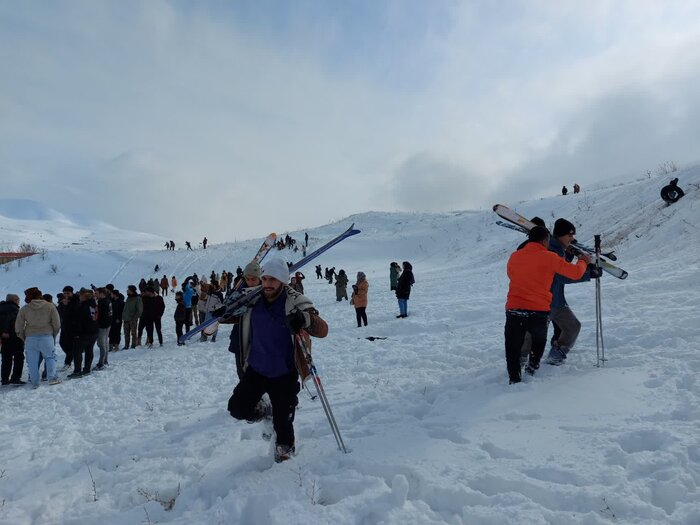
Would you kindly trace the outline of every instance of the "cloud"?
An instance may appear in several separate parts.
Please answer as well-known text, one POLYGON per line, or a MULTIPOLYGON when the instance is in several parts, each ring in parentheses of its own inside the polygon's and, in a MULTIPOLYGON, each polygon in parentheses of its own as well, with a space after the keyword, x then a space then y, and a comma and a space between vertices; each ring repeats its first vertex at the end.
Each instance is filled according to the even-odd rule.
POLYGON ((563 176, 586 187, 602 178, 652 168, 665 160, 692 161, 700 101, 693 89, 700 81, 700 43, 696 31, 700 10, 696 2, 594 1, 582 7, 567 2, 442 3, 436 8, 423 2, 360 2, 339 6, 311 1, 291 2, 184 3, 155 0, 148 2, 81 2, 0 4, 0 110, 0 158, 4 190, 11 196, 38 199, 65 213, 78 204, 108 223, 174 237, 240 238, 318 224, 370 209, 447 209, 484 206, 504 194, 527 198, 559 190, 563 176))
POLYGON ((433 157, 429 154, 422 153, 405 160, 397 169, 391 182, 391 190, 395 201, 400 208, 405 210, 436 211, 452 210, 465 207, 477 207, 487 193, 488 183, 478 174, 472 172, 463 166, 451 161, 433 157))

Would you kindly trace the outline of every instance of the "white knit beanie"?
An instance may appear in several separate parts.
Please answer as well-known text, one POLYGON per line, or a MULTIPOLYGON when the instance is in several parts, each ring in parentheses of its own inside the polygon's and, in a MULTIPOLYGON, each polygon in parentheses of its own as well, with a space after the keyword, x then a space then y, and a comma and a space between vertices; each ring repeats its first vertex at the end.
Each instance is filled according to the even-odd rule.
POLYGON ((287 284, 289 280, 289 270, 285 261, 279 258, 274 258, 265 263, 262 269, 261 277, 268 276, 276 279, 280 281, 284 284, 287 284))

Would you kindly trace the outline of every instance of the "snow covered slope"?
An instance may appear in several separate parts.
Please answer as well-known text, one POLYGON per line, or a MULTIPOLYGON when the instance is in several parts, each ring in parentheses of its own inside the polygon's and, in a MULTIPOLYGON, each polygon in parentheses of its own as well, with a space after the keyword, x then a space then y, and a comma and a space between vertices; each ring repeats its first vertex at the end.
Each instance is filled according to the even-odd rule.
POLYGON ((49 208, 44 207, 35 201, 24 199, 0 199, 0 251, 16 250, 23 242, 48 250, 72 247, 83 247, 93 251, 107 249, 121 251, 135 249, 156 248, 164 245, 165 239, 155 235, 118 229, 108 224, 83 217, 78 214, 68 216, 49 208))
MULTIPOLYGON (((315 359, 350 455, 339 454, 320 404, 302 393, 296 419, 298 455, 291 461, 276 465, 258 426, 233 421, 225 409, 236 375, 225 328, 217 342, 175 346, 172 297, 167 298, 164 348, 131 350, 110 355, 111 370, 53 387, 0 389, 0 432, 6 445, 0 452, 0 524, 234 523, 249 524, 589 524, 628 523, 697 525, 700 521, 700 319, 697 312, 700 301, 700 168, 676 173, 687 197, 667 208, 658 193, 669 177, 640 180, 561 197, 507 204, 528 217, 538 215, 551 224, 560 215, 575 222, 582 243, 601 233, 605 249, 614 248, 630 277, 624 282, 606 275, 602 281, 607 367, 596 368, 593 283, 567 286, 567 298, 583 324, 582 335, 564 367, 544 366, 523 384, 508 386, 503 347, 503 310, 507 288, 506 260, 523 236, 496 225, 492 211, 439 214, 367 213, 309 231, 312 248, 354 222, 362 232, 326 253, 317 263, 367 274, 370 284, 367 328, 356 328, 352 306, 335 300, 334 287, 314 278, 312 264, 307 270, 306 290, 332 329, 327 339, 314 341, 315 359), (388 284, 389 262, 411 260, 416 277, 407 319, 395 319, 398 310, 388 284)), ((0 294, 36 285, 52 294, 68 283, 76 287, 113 281, 120 289, 150 275, 156 262, 167 275, 207 274, 244 264, 261 243, 259 239, 194 251, 57 249, 0 273, 0 294)))

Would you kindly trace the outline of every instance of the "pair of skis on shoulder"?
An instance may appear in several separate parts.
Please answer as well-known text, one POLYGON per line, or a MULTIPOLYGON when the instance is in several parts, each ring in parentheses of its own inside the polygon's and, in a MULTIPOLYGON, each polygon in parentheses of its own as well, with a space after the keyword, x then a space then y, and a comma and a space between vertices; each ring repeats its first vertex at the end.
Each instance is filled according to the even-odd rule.
MULTIPOLYGON (((226 319, 242 315, 247 309, 249 304, 262 293, 262 285, 241 290, 235 290, 226 296, 224 304, 224 313, 220 316, 215 316, 195 327, 180 337, 179 342, 183 343, 200 333, 210 334, 217 330, 219 319, 226 319)), ((360 233, 360 230, 354 229, 354 222, 349 228, 314 251, 308 254, 296 263, 289 267, 290 275, 329 249, 347 238, 360 233)), ((253 260, 260 262, 275 244, 276 234, 270 234, 263 243, 260 249, 253 260)))
MULTIPOLYGON (((530 229, 536 225, 536 224, 504 205, 498 204, 493 206, 493 211, 508 222, 496 221, 501 226, 506 227, 524 233, 528 233, 530 229)), ((626 279, 628 276, 628 272, 601 257, 600 260, 600 265, 603 270, 613 276, 620 279, 626 279)), ((575 256, 579 253, 585 253, 589 255, 595 255, 595 250, 574 240, 572 246, 575 256)), ((602 256, 614 261, 618 259, 612 251, 608 253, 601 253, 602 256)))

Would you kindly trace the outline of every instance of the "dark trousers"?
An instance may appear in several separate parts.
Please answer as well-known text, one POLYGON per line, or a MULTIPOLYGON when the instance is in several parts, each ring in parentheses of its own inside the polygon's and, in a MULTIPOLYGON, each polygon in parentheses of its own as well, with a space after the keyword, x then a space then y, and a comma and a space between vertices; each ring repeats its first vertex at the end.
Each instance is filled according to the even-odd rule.
POLYGON ((357 307, 355 308, 356 312, 357 326, 360 327, 361 325, 361 320, 364 324, 364 326, 367 326, 367 322, 366 307, 357 307))
POLYGON ((110 327, 109 337, 109 341, 110 345, 119 345, 121 342, 121 337, 122 321, 113 321, 110 327))
POLYGON ((521 311, 511 311, 506 311, 505 336, 505 351, 508 374, 511 382, 519 382, 521 378, 521 366, 520 361, 521 349, 526 333, 530 333, 532 340, 529 363, 532 368, 537 369, 541 360, 547 340, 548 318, 549 312, 521 311))
POLYGON ((74 348, 73 362, 74 364, 74 372, 82 372, 86 373, 91 371, 91 367, 94 357, 94 346, 97 339, 97 334, 80 336, 76 341, 74 348), (82 362, 84 353, 85 359, 84 365, 82 362))
POLYGON ((75 339, 69 335, 64 335, 63 330, 59 339, 59 344, 65 355, 64 365, 69 366, 73 360, 74 344, 75 339))
POLYGON ((183 328, 185 325, 185 321, 183 320, 176 320, 175 323, 176 334, 179 344, 179 341, 183 334, 183 328))
POLYGON ((293 424, 296 407, 298 403, 297 395, 300 389, 296 370, 289 374, 275 378, 267 378, 248 367, 228 402, 228 409, 232 417, 241 420, 254 420, 256 416, 255 408, 264 393, 268 393, 271 402, 273 415, 273 426, 277 437, 276 444, 290 446, 294 446, 295 441, 293 424))
POLYGON ((24 363, 24 346, 22 340, 16 337, 2 340, 1 358, 1 379, 4 384, 10 381, 17 381, 21 379, 24 363))
POLYGON ((154 332, 154 326, 158 337, 159 344, 162 345, 163 343, 163 338, 161 328, 161 318, 157 318, 155 319, 147 319, 143 321, 146 330, 147 336, 147 342, 152 344, 154 342, 153 338, 154 332))
POLYGON ((240 324, 234 324, 231 331, 230 336, 230 341, 228 351, 234 354, 237 374, 239 381, 241 380, 244 374, 242 360, 241 361, 240 342, 240 324))

